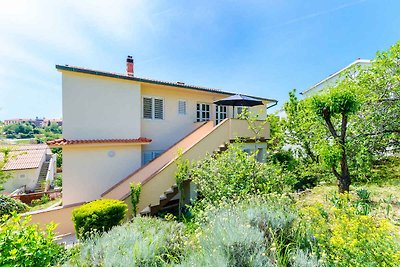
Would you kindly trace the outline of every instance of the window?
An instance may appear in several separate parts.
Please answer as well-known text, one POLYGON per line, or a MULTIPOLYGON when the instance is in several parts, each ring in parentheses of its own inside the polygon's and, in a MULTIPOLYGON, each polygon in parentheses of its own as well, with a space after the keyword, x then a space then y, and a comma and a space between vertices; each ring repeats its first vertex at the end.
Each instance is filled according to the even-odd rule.
POLYGON ((162 151, 146 151, 144 152, 143 153, 143 165, 146 164, 156 158, 162 154, 162 151))
POLYGON ((164 99, 160 98, 148 97, 143 97, 143 118, 146 119, 158 119, 163 120, 164 118, 164 99))
POLYGON ((179 100, 178 103, 178 114, 182 115, 186 115, 186 101, 184 100, 179 100))
POLYGON ((227 107, 225 106, 216 106, 216 124, 218 124, 223 120, 226 118, 227 118, 227 107))
POLYGON ((143 118, 148 119, 152 119, 152 98, 143 97, 143 118))
POLYGON ((206 121, 210 120, 210 105, 205 103, 198 103, 197 106, 197 113, 196 120, 197 122, 206 121))

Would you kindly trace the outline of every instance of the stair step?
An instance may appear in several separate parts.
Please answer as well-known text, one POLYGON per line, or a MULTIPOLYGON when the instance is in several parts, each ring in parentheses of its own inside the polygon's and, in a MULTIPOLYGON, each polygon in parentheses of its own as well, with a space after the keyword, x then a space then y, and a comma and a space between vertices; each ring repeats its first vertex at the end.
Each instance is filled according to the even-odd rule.
POLYGON ((165 194, 169 194, 174 193, 174 189, 172 188, 170 188, 166 190, 165 193, 165 194))
POLYGON ((148 207, 144 208, 140 213, 140 214, 146 216, 144 215, 149 215, 151 213, 151 209, 149 205, 148 207))
POLYGON ((160 201, 168 199, 166 198, 168 197, 164 194, 160 196, 160 201))

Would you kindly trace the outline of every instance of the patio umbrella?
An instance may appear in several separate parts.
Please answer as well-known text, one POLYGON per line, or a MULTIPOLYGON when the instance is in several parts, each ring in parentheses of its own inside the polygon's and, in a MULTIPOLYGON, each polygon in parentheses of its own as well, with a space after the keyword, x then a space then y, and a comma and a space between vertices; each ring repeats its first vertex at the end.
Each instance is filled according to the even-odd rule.
POLYGON ((219 100, 215 101, 214 103, 218 105, 231 106, 233 106, 233 118, 234 116, 234 110, 235 106, 243 106, 250 107, 254 106, 263 105, 263 103, 261 100, 250 97, 238 94, 219 100))

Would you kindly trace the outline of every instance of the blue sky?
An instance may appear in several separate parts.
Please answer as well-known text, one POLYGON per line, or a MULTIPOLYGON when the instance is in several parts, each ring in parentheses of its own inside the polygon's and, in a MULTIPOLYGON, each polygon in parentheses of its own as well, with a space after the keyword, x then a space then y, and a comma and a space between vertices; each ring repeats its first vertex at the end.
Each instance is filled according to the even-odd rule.
POLYGON ((400 1, 394 0, 302 0, 184 1, 126 1, 122 0, 32 1, 7 0, 3 2, 0 11, 0 120, 17 117, 61 117, 61 75, 55 69, 54 64, 67 64, 108 71, 124 73, 126 55, 133 55, 135 62, 135 76, 171 81, 181 81, 185 83, 222 89, 277 99, 280 107, 286 99, 289 91, 296 87, 300 92, 358 58, 373 58, 377 50, 385 50, 400 39, 400 1))

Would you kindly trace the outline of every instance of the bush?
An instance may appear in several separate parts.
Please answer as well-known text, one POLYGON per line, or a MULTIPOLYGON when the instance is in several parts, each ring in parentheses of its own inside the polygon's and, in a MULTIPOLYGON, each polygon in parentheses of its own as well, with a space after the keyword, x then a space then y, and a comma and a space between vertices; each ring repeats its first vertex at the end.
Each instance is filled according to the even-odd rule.
POLYGON ((261 163, 257 161, 254 154, 250 155, 243 151, 240 144, 229 145, 227 150, 220 154, 214 157, 210 156, 199 162, 190 170, 192 180, 197 186, 197 191, 200 198, 195 205, 206 205, 210 203, 217 206, 219 202, 224 201, 224 199, 239 199, 248 197, 249 195, 266 194, 273 192, 281 193, 290 189, 294 181, 292 176, 284 174, 279 166, 265 163, 261 163))
POLYGON ((164 221, 160 219, 145 217, 136 217, 132 222, 115 227, 107 233, 97 235, 87 239, 83 243, 79 245, 79 253, 70 259, 69 264, 75 266, 170 266, 170 264, 179 262, 184 252, 188 250, 188 240, 184 234, 184 224, 173 221, 164 221))
POLYGON ((55 224, 48 224, 45 231, 40 231, 38 224, 29 224, 30 220, 29 216, 22 219, 20 215, 14 213, 10 216, 5 214, 0 221, 0 266, 53 266, 64 261, 66 254, 65 248, 53 242, 54 234, 55 224))
POLYGON ((60 173, 56 175, 54 179, 53 183, 55 187, 62 187, 62 174, 60 173))
POLYGON ((245 200, 227 202, 218 208, 214 207, 210 205, 204 212, 200 221, 201 225, 198 229, 199 243, 180 266, 290 266, 290 262, 297 252, 296 248, 303 248, 303 240, 302 235, 299 231, 298 217, 295 211, 292 207, 292 201, 288 198, 275 195, 271 195, 264 197, 250 197, 245 200))
POLYGON ((109 231, 112 227, 118 225, 122 223, 126 215, 127 211, 127 205, 122 201, 110 199, 99 199, 83 205, 73 210, 73 216, 72 218, 74 222, 75 230, 78 236, 83 238, 87 237, 89 233, 98 232, 109 231))
POLYGON ((32 206, 36 206, 48 203, 51 200, 49 195, 47 194, 43 194, 41 198, 39 199, 35 199, 31 201, 30 205, 32 206))
POLYGON ((341 197, 341 204, 327 210, 320 204, 308 207, 302 209, 303 219, 308 226, 311 236, 310 243, 316 256, 317 256, 329 266, 400 266, 400 237, 395 226, 385 219, 381 220, 371 216, 360 214, 351 202, 346 202, 346 197, 341 197))
POLYGON ((133 216, 136 216, 137 214, 137 206, 139 202, 141 192, 142 188, 140 183, 130 183, 130 194, 132 206, 132 210, 133 216))
POLYGON ((0 217, 6 214, 10 214, 15 211, 15 212, 20 213, 25 212, 29 210, 29 207, 25 204, 20 201, 10 197, 4 195, 0 195, 0 217))
POLYGON ((30 203, 30 204, 32 207, 37 206, 42 204, 41 201, 41 199, 33 199, 30 203))

